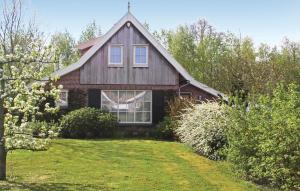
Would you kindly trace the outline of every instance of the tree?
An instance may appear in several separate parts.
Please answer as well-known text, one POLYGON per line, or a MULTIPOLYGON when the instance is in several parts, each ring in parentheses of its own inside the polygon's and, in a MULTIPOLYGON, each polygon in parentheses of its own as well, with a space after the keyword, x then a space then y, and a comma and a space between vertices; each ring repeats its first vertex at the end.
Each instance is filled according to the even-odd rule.
POLYGON ((188 26, 179 26, 177 30, 175 32, 171 32, 168 36, 168 46, 170 53, 174 56, 176 60, 184 66, 187 70, 189 72, 193 75, 195 75, 196 74, 195 69, 198 67, 195 67, 196 63, 195 62, 195 51, 196 47, 195 40, 193 35, 189 29, 188 26))
POLYGON ((244 99, 250 94, 270 94, 279 82, 286 84, 295 83, 300 84, 300 43, 293 42, 287 39, 284 40, 280 49, 263 44, 256 48, 251 38, 247 37, 243 38, 229 32, 218 32, 204 20, 200 20, 190 25, 180 25, 174 30, 155 32, 154 35, 168 50, 181 65, 196 79, 206 84, 227 94, 231 94, 238 95, 244 99))
POLYGON ((41 34, 32 22, 26 25, 21 22, 21 1, 13 0, 8 5, 4 0, 3 16, 0 22, 0 91, 1 95, 0 100, 0 180, 6 179, 6 157, 9 150, 19 149, 42 150, 46 148, 48 140, 34 137, 28 125, 28 121, 35 121, 36 116, 40 114, 40 110, 39 105, 45 108, 45 112, 55 112, 57 108, 50 107, 49 103, 45 101, 48 96, 58 99, 59 90, 55 88, 52 82, 46 83, 40 83, 41 80, 49 70, 49 68, 53 68, 53 50, 50 46, 46 46, 41 34))
POLYGON ((61 68, 61 67, 69 65, 77 61, 79 57, 79 56, 78 52, 75 46, 75 40, 68 31, 64 31, 66 32, 58 32, 53 35, 52 35, 50 44, 55 48, 55 56, 57 61, 58 59, 59 64, 57 67, 57 69, 61 68))
POLYGON ((85 29, 83 30, 79 40, 79 43, 85 42, 95 38, 99 36, 101 36, 102 33, 101 30, 100 26, 97 26, 95 20, 94 21, 87 25, 85 29))
POLYGON ((256 95, 248 99, 250 104, 246 107, 238 98, 233 98, 235 101, 234 107, 230 108, 230 113, 228 123, 227 135, 228 143, 227 154, 228 159, 234 166, 236 170, 242 176, 257 183, 274 187, 280 188, 280 190, 299 190, 300 186, 299 166, 300 160, 300 91, 296 84, 284 85, 280 84, 275 87, 270 95, 256 95))

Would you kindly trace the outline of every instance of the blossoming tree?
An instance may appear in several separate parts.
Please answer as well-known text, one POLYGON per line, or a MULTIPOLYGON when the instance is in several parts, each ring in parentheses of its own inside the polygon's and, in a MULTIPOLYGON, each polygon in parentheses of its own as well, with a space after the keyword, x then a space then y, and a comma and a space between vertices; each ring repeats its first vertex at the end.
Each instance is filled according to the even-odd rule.
MULTIPOLYGON (((46 98, 51 97, 58 99, 59 89, 55 87, 52 80, 47 81, 40 80, 50 72, 54 67, 53 52, 53 48, 46 45, 42 39, 42 34, 38 32, 37 28, 33 24, 23 25, 21 21, 21 2, 16 0, 12 0, 9 5, 5 4, 3 10, 3 18, 0 22, 0 180, 6 179, 6 157, 9 150, 21 149, 40 150, 45 149, 49 138, 34 137, 32 132, 29 127, 29 121, 36 121, 36 116, 41 114, 41 108, 45 108, 42 112, 55 112, 58 108, 52 107, 47 103, 46 98)), ((48 132, 50 136, 55 132, 48 132)))

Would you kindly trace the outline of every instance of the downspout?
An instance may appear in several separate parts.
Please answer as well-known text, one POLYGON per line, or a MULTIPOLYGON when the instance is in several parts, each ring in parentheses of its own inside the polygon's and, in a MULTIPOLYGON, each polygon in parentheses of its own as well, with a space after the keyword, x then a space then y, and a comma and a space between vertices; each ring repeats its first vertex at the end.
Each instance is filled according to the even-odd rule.
POLYGON ((180 98, 181 94, 181 88, 182 88, 190 84, 190 81, 189 80, 185 80, 186 83, 180 86, 179 86, 178 91, 178 95, 180 98))

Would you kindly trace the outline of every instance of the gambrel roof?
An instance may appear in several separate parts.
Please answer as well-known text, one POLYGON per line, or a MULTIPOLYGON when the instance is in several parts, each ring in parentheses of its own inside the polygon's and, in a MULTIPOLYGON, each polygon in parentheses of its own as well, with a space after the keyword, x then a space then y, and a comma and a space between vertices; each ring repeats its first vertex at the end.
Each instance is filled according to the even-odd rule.
POLYGON ((184 79, 188 80, 190 84, 212 95, 217 97, 224 96, 222 93, 204 84, 199 82, 192 77, 167 51, 150 33, 130 12, 127 12, 107 33, 96 40, 94 45, 79 59, 79 61, 64 68, 57 71, 52 74, 53 78, 55 76, 61 77, 81 67, 100 49, 118 30, 128 22, 134 25, 138 31, 140 31, 149 42, 161 53, 164 57, 177 71, 184 79))

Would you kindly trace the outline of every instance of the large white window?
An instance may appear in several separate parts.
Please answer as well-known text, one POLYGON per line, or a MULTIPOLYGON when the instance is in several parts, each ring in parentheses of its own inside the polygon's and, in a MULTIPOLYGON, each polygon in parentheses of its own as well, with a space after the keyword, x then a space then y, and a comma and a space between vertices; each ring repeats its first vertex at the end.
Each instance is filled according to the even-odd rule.
POLYGON ((134 62, 134 66, 137 67, 147 67, 148 65, 148 46, 146 45, 134 45, 134 56, 133 54, 134 62))
POLYGON ((108 111, 117 116, 120 123, 152 123, 152 91, 117 90, 102 90, 101 93, 101 109, 108 111))
POLYGON ((123 64, 123 46, 121 45, 111 45, 109 46, 108 55, 108 64, 111 66, 122 66, 123 64))
POLYGON ((68 90, 61 90, 59 95, 59 99, 56 101, 56 105, 62 108, 67 107, 68 107, 68 90))

